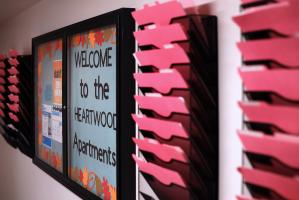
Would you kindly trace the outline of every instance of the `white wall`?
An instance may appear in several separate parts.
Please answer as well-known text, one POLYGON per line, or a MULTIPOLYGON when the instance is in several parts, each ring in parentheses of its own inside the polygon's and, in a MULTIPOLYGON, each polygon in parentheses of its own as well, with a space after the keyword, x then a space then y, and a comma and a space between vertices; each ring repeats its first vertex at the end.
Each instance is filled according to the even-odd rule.
MULTIPOLYGON (((239 12, 238 4, 239 0, 216 0, 202 8, 203 13, 213 14, 218 16, 219 22, 219 75, 220 81, 219 85, 220 91, 220 176, 220 200, 229 200, 234 199, 235 195, 240 193, 241 187, 241 178, 235 168, 241 164, 241 145, 236 135, 236 129, 241 128, 241 113, 237 106, 236 102, 241 99, 241 83, 236 71, 237 66, 241 63, 240 55, 235 46, 236 41, 240 39, 240 33, 236 26, 231 22, 231 17, 239 12)), ((0 24, 0 52, 7 52, 8 49, 15 48, 22 54, 29 54, 31 51, 31 38, 76 22, 110 11, 122 7, 139 7, 146 2, 152 2, 155 0, 111 0, 107 1, 101 0, 43 0, 32 7, 24 11, 8 21, 4 24, 0 24)), ((33 165, 30 160, 17 151, 8 146, 1 137, 0 142, 0 191, 1 199, 14 200, 75 200, 79 198, 76 196, 33 165)), ((199 0, 196 2, 203 2, 199 0)))

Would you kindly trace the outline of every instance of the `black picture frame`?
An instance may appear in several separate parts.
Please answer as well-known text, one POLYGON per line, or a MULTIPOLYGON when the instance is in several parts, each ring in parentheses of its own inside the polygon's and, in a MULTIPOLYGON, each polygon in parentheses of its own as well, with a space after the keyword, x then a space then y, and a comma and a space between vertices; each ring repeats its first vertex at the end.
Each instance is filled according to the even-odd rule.
MULTIPOLYGON (((34 155, 33 163, 59 182, 79 196, 84 199, 97 200, 101 198, 85 189, 68 177, 68 139, 67 135, 68 129, 68 51, 69 42, 67 38, 76 33, 82 32, 96 28, 100 28, 110 25, 116 25, 117 48, 116 69, 117 84, 116 95, 117 125, 117 137, 116 141, 117 147, 117 199, 127 200, 136 198, 135 191, 136 180, 135 175, 135 164, 131 156, 135 151, 135 146, 131 138, 135 136, 135 126, 130 114, 135 112, 135 103, 134 99, 135 87, 135 82, 133 78, 133 74, 135 70, 135 62, 132 54, 134 53, 135 47, 133 32, 135 29, 135 23, 131 16, 131 12, 135 9, 127 8, 122 8, 117 10, 86 20, 37 37, 32 39, 32 51, 34 67, 34 78, 36 78, 36 64, 37 46, 43 43, 59 38, 63 39, 62 67, 63 75, 63 93, 62 103, 63 111, 62 115, 63 119, 63 173, 59 172, 43 161, 38 157, 36 147, 34 155)), ((35 145, 37 141, 37 135, 34 124, 35 145)), ((36 101, 34 104, 34 113, 36 113, 36 101)), ((35 102, 36 100, 36 92, 35 94, 35 102)))

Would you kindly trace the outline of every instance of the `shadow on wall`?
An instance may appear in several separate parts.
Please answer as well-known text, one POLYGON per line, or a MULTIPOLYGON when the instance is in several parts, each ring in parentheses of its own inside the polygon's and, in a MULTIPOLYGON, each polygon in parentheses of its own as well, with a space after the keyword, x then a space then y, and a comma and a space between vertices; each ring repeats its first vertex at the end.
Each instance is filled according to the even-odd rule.
POLYGON ((18 184, 20 180, 19 181, 18 174, 16 168, 18 168, 18 165, 21 165, 26 164, 22 161, 26 159, 27 159, 27 162, 32 163, 30 159, 20 153, 17 149, 13 149, 12 147, 8 145, 2 136, 0 136, 0 145, 1 149, 0 154, 0 166, 1 174, 6 174, 9 179, 8 179, 1 177, 0 186, 0 199, 15 200, 17 199, 17 192, 11 192, 9 191, 13 191, 10 187, 18 184), (16 151, 17 152, 18 156, 6 156, 9 155, 16 155, 16 151), (22 158, 19 157, 24 157, 22 158))

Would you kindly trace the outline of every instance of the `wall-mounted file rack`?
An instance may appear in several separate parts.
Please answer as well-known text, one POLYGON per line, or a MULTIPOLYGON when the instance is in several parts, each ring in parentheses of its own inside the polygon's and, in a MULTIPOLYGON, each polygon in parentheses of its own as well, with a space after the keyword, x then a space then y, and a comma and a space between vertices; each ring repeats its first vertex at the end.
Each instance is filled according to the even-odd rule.
POLYGON ((299 128, 298 124, 299 110, 299 99, 297 86, 299 82, 299 61, 298 57, 299 47, 299 40, 298 36, 299 30, 299 2, 295 0, 281 0, 277 1, 263 0, 242 0, 241 4, 243 12, 239 15, 232 18, 240 27, 244 40, 237 44, 243 56, 243 66, 239 68, 239 73, 244 84, 244 98, 239 104, 244 114, 244 125, 243 130, 239 130, 238 133, 244 147, 244 165, 238 169, 243 177, 245 185, 248 190, 244 190, 243 195, 237 198, 241 200, 260 199, 299 199, 299 182, 297 177, 299 172, 299 159, 297 155, 299 146, 299 128))
POLYGON ((140 199, 159 199, 163 200, 172 199, 203 199, 216 200, 218 196, 218 101, 217 20, 215 16, 204 16, 196 14, 187 14, 183 6, 177 1, 171 1, 166 3, 156 3, 152 5, 145 5, 142 9, 136 10, 132 14, 139 28, 134 34, 139 48, 134 55, 139 67, 138 72, 134 74, 139 90, 135 98, 138 105, 138 113, 131 115, 138 126, 138 138, 132 138, 139 150, 133 157, 139 169, 139 182, 140 180, 139 195, 140 199))
POLYGON ((32 132, 33 124, 33 79, 33 69, 31 65, 31 56, 25 56, 19 55, 17 51, 13 50, 9 50, 7 58, 6 56, 0 56, 0 93, 1 91, 0 99, 1 131, 2 135, 9 144, 15 148, 17 148, 27 156, 32 157, 34 152, 33 131, 32 132))

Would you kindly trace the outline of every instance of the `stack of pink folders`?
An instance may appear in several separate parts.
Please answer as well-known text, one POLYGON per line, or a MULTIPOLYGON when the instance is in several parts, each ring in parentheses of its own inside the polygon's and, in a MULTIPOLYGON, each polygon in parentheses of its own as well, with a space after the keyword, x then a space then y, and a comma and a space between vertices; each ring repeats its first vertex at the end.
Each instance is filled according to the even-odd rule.
MULTIPOLYGON (((134 34, 139 49, 134 55, 139 67, 139 71, 134 74, 139 90, 135 97, 140 113, 131 115, 139 128, 139 138, 132 138, 140 152, 139 157, 132 155, 139 169, 159 199, 206 199, 217 200, 218 174, 218 98, 217 43, 217 18, 212 16, 189 15, 178 1, 171 1, 166 3, 156 3, 152 5, 145 5, 142 9, 136 10, 132 14, 139 28, 134 34)), ((144 191, 140 191, 141 195, 149 195, 144 191)))
POLYGON ((244 147, 245 154, 250 162, 239 168, 239 172, 243 175, 244 180, 251 194, 250 196, 239 196, 238 199, 299 199, 299 183, 298 179, 299 171, 299 158, 297 154, 299 147, 299 91, 297 88, 299 81, 299 61, 298 57, 299 47, 299 40, 298 36, 299 30, 299 1, 295 0, 280 0, 276 1, 264 0, 242 0, 241 2, 243 9, 243 13, 232 18, 240 28, 245 40, 237 44, 242 54, 244 61, 243 66, 239 68, 239 74, 244 84, 244 100, 238 103, 244 114, 244 130, 239 130, 238 133, 244 147))
POLYGON ((6 56, 4 54, 0 54, 0 119, 1 117, 0 123, 1 127, 0 131, 2 135, 5 131, 6 130, 3 130, 2 126, 6 125, 5 124, 6 112, 5 97, 6 87, 5 89, 6 82, 5 78, 6 74, 5 70, 6 66, 5 62, 6 56))
POLYGON ((18 54, 18 52, 14 50, 9 50, 8 66, 6 70, 7 74, 6 81, 7 81, 8 93, 7 95, 8 97, 6 104, 9 111, 8 114, 9 117, 12 121, 12 123, 19 123, 19 119, 18 115, 19 111, 19 92, 20 94, 18 72, 19 72, 18 68, 20 64, 17 58, 18 54))
POLYGON ((18 149, 25 154, 32 157, 33 153, 32 148, 34 134, 32 130, 33 126, 33 87, 33 69, 31 64, 32 60, 32 56, 20 56, 16 50, 9 50, 7 56, 0 54, 0 133, 11 146, 18 149))

